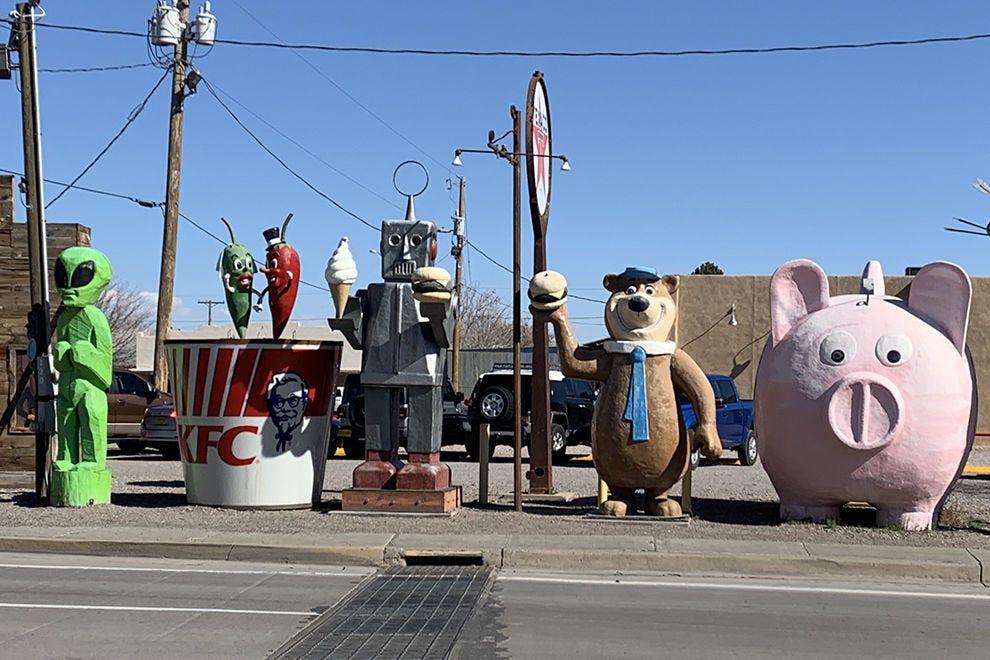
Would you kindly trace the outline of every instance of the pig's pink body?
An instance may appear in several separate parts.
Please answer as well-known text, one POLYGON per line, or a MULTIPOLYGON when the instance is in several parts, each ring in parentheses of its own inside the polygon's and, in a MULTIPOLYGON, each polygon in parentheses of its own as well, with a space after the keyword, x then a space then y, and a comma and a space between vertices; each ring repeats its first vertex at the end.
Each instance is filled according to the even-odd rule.
POLYGON ((930 529, 935 510, 959 474, 972 443, 975 415, 975 386, 964 344, 970 297, 969 279, 959 267, 939 262, 925 267, 913 282, 909 302, 884 296, 882 274, 876 261, 868 265, 863 277, 872 276, 876 295, 861 294, 829 298, 827 280, 818 265, 797 260, 778 268, 771 283, 772 332, 758 369, 755 394, 756 420, 763 464, 779 496, 781 519, 837 519, 841 506, 850 501, 868 502, 878 509, 878 525, 898 524, 908 529, 930 529))

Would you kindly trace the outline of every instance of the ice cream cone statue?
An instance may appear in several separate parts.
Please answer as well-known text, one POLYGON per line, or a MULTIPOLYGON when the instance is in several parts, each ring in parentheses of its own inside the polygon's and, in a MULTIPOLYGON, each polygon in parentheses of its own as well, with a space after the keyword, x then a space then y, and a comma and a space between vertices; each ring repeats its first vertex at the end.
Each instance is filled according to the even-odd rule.
POLYGON ((347 237, 342 237, 337 247, 329 260, 325 273, 326 280, 330 288, 336 313, 338 319, 343 317, 348 297, 353 284, 357 278, 357 266, 349 249, 347 237))

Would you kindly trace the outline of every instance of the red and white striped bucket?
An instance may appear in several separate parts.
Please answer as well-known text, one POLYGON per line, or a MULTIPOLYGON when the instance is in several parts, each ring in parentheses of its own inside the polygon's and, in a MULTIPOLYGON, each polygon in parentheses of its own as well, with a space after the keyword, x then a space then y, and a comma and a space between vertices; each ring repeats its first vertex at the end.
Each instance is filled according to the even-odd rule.
POLYGON ((327 456, 334 387, 339 371, 342 343, 329 341, 220 339, 216 340, 168 340, 165 345, 177 416, 178 437, 188 501, 193 504, 239 508, 287 508, 312 506, 320 501, 327 456))

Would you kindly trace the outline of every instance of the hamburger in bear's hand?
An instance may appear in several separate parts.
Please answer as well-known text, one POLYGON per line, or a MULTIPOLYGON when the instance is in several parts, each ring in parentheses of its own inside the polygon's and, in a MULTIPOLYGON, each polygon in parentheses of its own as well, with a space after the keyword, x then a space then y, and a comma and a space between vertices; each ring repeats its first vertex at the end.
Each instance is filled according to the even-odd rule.
POLYGON ((554 271, 543 271, 538 273, 531 279, 528 290, 528 296, 534 309, 548 312, 558 309, 567 301, 567 283, 563 275, 554 271))
POLYGON ((451 299, 450 282, 450 275, 445 269, 437 267, 423 267, 415 270, 411 278, 413 297, 420 302, 446 302, 451 299))

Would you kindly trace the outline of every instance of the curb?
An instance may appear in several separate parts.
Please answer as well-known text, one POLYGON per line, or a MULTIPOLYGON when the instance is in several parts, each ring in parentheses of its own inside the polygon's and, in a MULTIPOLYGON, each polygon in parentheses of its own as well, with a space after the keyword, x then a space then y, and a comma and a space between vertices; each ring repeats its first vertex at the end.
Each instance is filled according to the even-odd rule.
POLYGON ((381 539, 385 542, 326 545, 309 543, 229 541, 145 541, 126 539, 25 536, 0 536, 0 552, 66 554, 108 557, 140 557, 165 559, 297 563, 375 567, 411 565, 485 565, 502 569, 516 569, 635 572, 683 575, 939 581, 990 586, 990 575, 984 576, 983 560, 990 560, 988 553, 963 549, 895 546, 862 546, 789 542, 673 540, 660 541, 651 536, 602 537, 567 536, 530 538, 499 536, 435 537, 401 534, 381 539))

